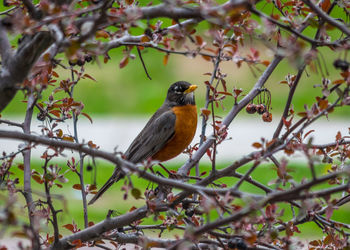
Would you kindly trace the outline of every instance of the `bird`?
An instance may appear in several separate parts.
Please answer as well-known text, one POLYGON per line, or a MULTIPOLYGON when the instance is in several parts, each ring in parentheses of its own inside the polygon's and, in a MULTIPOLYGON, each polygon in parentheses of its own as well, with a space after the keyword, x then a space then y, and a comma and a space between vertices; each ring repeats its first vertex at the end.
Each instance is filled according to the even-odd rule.
MULTIPOLYGON (((196 108, 194 92, 197 88, 197 85, 193 85, 185 81, 177 81, 169 87, 164 103, 161 106, 151 117, 142 130, 132 142, 124 154, 124 158, 129 161, 136 164, 149 159, 153 161, 163 162, 172 159, 184 151, 191 142, 195 134, 197 126, 197 108, 196 108)), ((119 167, 116 167, 112 175, 102 187, 89 202, 89 205, 93 204, 110 186, 124 177, 124 174, 119 167)))

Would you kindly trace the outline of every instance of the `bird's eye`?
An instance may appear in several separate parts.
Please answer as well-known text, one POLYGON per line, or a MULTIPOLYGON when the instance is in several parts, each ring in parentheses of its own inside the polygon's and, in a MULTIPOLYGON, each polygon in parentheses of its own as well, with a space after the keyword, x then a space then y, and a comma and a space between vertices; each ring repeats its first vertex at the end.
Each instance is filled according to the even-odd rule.
POLYGON ((175 86, 174 88, 174 92, 177 94, 181 94, 185 91, 184 90, 181 86, 175 86))

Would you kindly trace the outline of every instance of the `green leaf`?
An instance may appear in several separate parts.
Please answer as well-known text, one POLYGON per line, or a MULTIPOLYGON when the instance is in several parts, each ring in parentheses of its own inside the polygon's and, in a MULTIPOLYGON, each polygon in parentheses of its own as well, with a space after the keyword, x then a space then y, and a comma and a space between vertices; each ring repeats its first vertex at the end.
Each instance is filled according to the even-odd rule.
POLYGON ((136 199, 140 199, 141 197, 141 191, 139 189, 135 188, 134 187, 131 191, 132 196, 136 199))

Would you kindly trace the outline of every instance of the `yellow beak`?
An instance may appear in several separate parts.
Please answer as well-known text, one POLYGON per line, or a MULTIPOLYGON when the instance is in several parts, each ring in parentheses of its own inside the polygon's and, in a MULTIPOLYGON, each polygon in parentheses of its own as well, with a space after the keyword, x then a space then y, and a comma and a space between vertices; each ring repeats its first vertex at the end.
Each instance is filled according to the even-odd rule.
POLYGON ((186 94, 193 92, 196 88, 197 89, 198 86, 196 85, 191 85, 188 89, 183 92, 186 94))

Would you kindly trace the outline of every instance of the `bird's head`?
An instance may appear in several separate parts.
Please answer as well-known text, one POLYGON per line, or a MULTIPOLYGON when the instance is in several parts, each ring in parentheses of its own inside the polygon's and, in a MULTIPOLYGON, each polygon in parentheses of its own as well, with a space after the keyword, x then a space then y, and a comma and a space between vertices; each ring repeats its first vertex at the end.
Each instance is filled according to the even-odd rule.
POLYGON ((179 105, 195 104, 194 91, 196 88, 197 90, 197 85, 191 85, 190 83, 183 81, 178 81, 171 85, 168 90, 166 101, 172 105, 172 106, 179 105))

